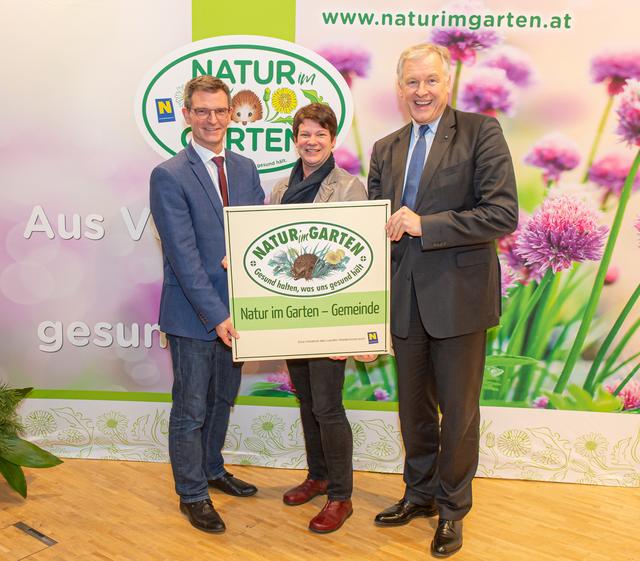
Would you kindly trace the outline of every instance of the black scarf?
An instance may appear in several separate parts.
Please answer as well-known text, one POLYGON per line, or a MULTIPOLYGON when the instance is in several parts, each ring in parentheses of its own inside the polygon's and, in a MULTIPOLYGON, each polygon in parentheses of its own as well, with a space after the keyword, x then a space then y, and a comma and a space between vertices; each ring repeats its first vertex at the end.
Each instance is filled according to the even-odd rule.
POLYGON ((335 161, 332 153, 321 167, 304 179, 303 174, 302 160, 298 159, 290 175, 288 188, 285 192, 281 201, 282 204, 306 203, 313 203, 322 182, 329 174, 335 166, 335 161))

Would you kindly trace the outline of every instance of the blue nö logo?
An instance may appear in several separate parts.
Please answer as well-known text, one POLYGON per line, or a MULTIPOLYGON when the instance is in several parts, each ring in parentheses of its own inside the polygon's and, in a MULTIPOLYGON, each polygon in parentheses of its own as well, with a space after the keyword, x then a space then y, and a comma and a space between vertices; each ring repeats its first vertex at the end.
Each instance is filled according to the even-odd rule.
POLYGON ((371 344, 377 344, 378 342, 378 337, 377 332, 368 332, 368 343, 371 344))
POLYGON ((173 103, 171 98, 156 98, 155 101, 156 108, 158 120, 159 123, 168 122, 172 122, 176 121, 176 118, 173 103))

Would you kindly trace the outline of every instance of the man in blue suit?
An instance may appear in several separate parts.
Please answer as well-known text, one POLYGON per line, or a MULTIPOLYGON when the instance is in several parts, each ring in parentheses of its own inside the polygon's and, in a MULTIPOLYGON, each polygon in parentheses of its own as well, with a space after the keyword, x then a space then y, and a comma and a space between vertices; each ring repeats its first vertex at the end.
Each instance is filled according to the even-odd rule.
POLYGON ((229 315, 227 279, 224 265, 225 245, 223 222, 223 205, 263 205, 264 197, 255 164, 249 159, 224 149, 225 134, 230 120, 230 92, 225 82, 211 76, 197 76, 185 85, 183 117, 192 130, 192 141, 186 148, 154 169, 151 175, 150 205, 153 218, 161 239, 163 251, 164 280, 160 308, 160 329, 168 335, 174 374, 169 432, 169 452, 181 511, 186 514, 194 527, 207 532, 222 532, 226 527, 210 501, 208 485, 235 496, 249 496, 257 493, 257 488, 236 478, 225 470, 222 454, 230 412, 240 385, 240 364, 232 362, 230 347, 232 338, 238 337, 229 315))

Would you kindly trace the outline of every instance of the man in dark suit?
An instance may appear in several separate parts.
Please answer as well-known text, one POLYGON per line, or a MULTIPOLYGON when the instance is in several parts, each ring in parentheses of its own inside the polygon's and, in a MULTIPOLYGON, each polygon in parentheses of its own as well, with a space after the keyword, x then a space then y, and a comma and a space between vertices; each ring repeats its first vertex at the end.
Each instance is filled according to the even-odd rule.
POLYGON ((229 317, 227 278, 224 266, 225 246, 223 223, 223 205, 262 205, 264 197, 255 164, 251 160, 224 149, 223 145, 230 118, 230 93, 226 83, 210 76, 198 76, 185 85, 183 117, 192 130, 192 141, 185 149, 155 168, 151 175, 150 207, 161 240, 164 258, 164 280, 160 308, 160 329, 168 335, 174 373, 173 398, 169 427, 169 452, 181 511, 185 513, 194 527, 207 532, 222 532, 226 527, 209 499, 208 485, 235 496, 251 496, 257 489, 226 472, 221 451, 224 444, 230 412, 240 385, 240 364, 233 363, 230 350, 231 338, 238 336, 229 317))
POLYGON ((510 153, 496 118, 457 111, 448 106, 451 79, 449 53, 444 47, 424 43, 403 51, 398 64, 399 94, 413 122, 377 142, 373 148, 369 178, 370 199, 391 199, 393 213, 385 228, 392 243, 391 330, 398 367, 399 415, 406 452, 404 476, 406 487, 404 498, 375 517, 377 525, 402 525, 417 516, 440 516, 431 548, 432 555, 443 558, 462 547, 462 519, 471 508, 471 483, 477 467, 479 440, 479 399, 484 368, 486 329, 498 323, 500 311, 500 273, 494 240, 516 229, 518 212, 515 178, 510 153))

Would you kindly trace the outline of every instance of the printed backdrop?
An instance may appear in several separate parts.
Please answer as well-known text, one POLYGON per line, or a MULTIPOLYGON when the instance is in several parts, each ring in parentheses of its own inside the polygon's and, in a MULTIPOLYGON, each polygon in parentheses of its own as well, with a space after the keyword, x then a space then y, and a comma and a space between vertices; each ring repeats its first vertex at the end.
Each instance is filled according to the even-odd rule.
MULTIPOLYGON (((165 342, 156 325, 162 273, 160 247, 148 214, 148 176, 164 156, 153 149, 140 125, 139 95, 148 74, 170 54, 194 41, 231 35, 264 35, 296 43, 290 49, 313 53, 336 77, 332 95, 353 99, 353 115, 345 124, 335 156, 340 166, 365 178, 372 143, 408 121, 395 97, 395 65, 402 48, 428 39, 450 47, 455 63, 452 105, 497 116, 504 130, 515 161, 522 210, 519 231, 498 243, 505 286, 502 324, 490 332, 482 404, 480 475, 618 485, 640 486, 639 283, 640 180, 633 180, 638 161, 638 107, 633 113, 633 92, 639 96, 640 54, 636 25, 640 10, 630 0, 612 5, 580 0, 545 1, 517 8, 505 1, 443 3, 435 0, 319 2, 288 0, 269 7, 255 1, 243 4, 241 17, 232 2, 164 1, 72 3, 28 0, 4 5, 3 61, 5 111, 0 132, 3 204, 0 208, 0 379, 14 386, 37 388, 21 410, 28 437, 61 456, 166 461, 171 366, 165 342)), ((304 451, 294 393, 283 362, 247 363, 227 440, 229 462, 303 468, 304 451)), ((354 432, 355 465, 359 469, 401 472, 402 450, 397 418, 395 362, 388 355, 369 365, 349 362, 344 394, 354 432)), ((307 72, 286 83, 287 65, 281 82, 259 73, 248 101, 261 110, 262 120, 234 124, 236 138, 252 139, 276 121, 280 132, 269 141, 276 150, 287 138, 288 120, 298 107, 323 94, 307 72)), ((182 78, 173 78, 175 85, 157 97, 156 128, 171 106, 182 142, 189 138, 180 121, 182 78)), ((276 178, 261 174, 267 199, 276 178)), ((228 71, 214 64, 211 71, 229 79, 228 71)))

